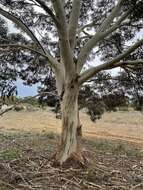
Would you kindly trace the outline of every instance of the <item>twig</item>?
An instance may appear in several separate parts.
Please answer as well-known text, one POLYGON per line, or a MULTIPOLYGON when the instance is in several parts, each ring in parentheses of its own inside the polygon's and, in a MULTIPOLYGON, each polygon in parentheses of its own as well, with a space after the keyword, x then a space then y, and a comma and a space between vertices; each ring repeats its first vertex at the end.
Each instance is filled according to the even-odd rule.
POLYGON ((27 184, 18 184, 18 186, 23 187, 30 190, 33 190, 36 189, 31 186, 27 184))
POLYGON ((130 190, 134 190, 139 187, 143 187, 143 183, 140 183, 136 185, 131 188, 130 190))
POLYGON ((87 182, 83 184, 85 185, 92 186, 99 189, 103 189, 102 188, 101 186, 91 182, 89 182, 85 181, 87 182))
POLYGON ((67 181, 66 182, 63 187, 65 186, 65 185, 69 183, 71 183, 80 188, 80 185, 76 182, 70 179, 70 180, 66 178, 62 177, 61 176, 61 180, 67 181))
MULTIPOLYGON (((1 180, 0 179, 0 184, 2 184, 13 189, 16 189, 14 186, 8 183, 1 180)), ((17 190, 18 190, 18 189, 17 188, 17 190)))

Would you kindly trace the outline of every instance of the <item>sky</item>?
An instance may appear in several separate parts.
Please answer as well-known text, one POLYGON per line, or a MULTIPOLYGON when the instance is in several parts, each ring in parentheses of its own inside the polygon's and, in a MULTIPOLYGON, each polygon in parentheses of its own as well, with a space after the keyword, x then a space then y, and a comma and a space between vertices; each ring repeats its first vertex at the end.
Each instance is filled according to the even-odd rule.
POLYGON ((15 83, 17 87, 18 95, 20 97, 22 97, 33 96, 37 94, 37 89, 38 85, 39 84, 30 86, 24 85, 22 80, 17 80, 15 83))

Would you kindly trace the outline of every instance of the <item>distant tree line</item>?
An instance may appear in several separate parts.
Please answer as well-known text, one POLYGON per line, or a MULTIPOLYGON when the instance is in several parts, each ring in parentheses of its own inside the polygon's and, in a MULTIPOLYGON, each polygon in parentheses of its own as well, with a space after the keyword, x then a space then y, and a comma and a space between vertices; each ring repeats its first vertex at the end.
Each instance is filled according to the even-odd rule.
MULTIPOLYGON (((129 74, 128 71, 124 71, 120 72, 115 76, 111 76, 110 74, 105 72, 101 72, 95 77, 92 80, 88 81, 81 89, 80 88, 78 102, 79 100, 79 109, 81 109, 86 108, 87 112, 90 116, 91 120, 94 121, 101 118, 102 114, 106 111, 117 111, 118 108, 123 106, 126 107, 130 106, 134 108, 135 110, 142 111, 143 107, 143 76, 142 67, 138 67, 135 71, 129 74)), ((38 100, 40 105, 47 105, 55 108, 53 110, 57 115, 58 118, 59 116, 60 109, 60 105, 59 103, 60 97, 58 97, 55 85, 55 81, 54 77, 50 76, 45 78, 42 82, 42 84, 39 88, 39 93, 46 92, 52 92, 49 94, 42 94, 39 98, 38 100)), ((130 70, 132 69, 131 67, 130 70)))

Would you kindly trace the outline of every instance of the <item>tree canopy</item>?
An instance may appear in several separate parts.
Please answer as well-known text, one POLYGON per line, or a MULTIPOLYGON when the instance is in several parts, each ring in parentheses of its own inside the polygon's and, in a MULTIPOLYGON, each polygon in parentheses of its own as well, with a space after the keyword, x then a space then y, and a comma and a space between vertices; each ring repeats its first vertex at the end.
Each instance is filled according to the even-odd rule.
MULTIPOLYGON (((70 24, 69 35, 71 39, 73 34, 76 43, 74 46, 74 58, 77 65, 79 72, 84 64, 88 62, 88 60, 93 60, 97 55, 102 60, 106 61, 116 57, 117 55, 121 54, 129 48, 131 40, 137 41, 137 33, 141 32, 140 33, 139 37, 141 37, 142 27, 143 29, 142 16, 142 8, 143 4, 141 0, 127 0, 123 2, 119 2, 111 0, 109 1, 104 0, 96 1, 91 0, 87 1, 75 1, 75 8, 73 3, 73 8, 78 9, 75 15, 72 15, 72 1, 69 0, 64 2, 64 7, 66 22, 70 24), (79 17, 77 23, 72 23, 70 16, 76 20, 78 19, 74 17, 79 17), (98 33, 100 27, 100 37, 98 33), (97 47, 94 49, 92 48, 97 47)), ((56 4, 54 9, 54 3, 50 1, 45 2, 41 0, 26 1, 16 0, 2 0, 1 5, 0 14, 14 22, 19 29, 21 29, 22 33, 25 32, 32 40, 23 41, 19 41, 19 47, 25 51, 29 48, 33 49, 29 50, 34 54, 33 59, 36 55, 38 60, 41 55, 46 53, 47 55, 42 57, 49 59, 48 62, 53 62, 52 59, 56 57, 56 61, 60 61, 60 54, 58 32, 60 18, 56 18, 56 10, 54 10, 58 5, 56 4), (29 47, 20 47, 21 45, 29 47)), ((127 54, 131 53, 131 56, 124 56, 118 61, 130 61, 136 58, 141 59, 143 54, 138 55, 138 51, 142 52, 141 43, 142 45, 141 39, 134 48, 130 50, 127 54), (135 49, 136 53, 132 53, 135 49)), ((15 48, 16 42, 12 41, 9 47, 11 49, 15 48)), ((89 68, 87 72, 82 75, 89 78, 87 74, 92 76, 89 68)), ((94 61, 93 66, 96 66, 96 61, 94 61)), ((1 44, 3 48, 5 43, 3 42, 1 44)), ((73 43, 73 38, 70 42, 73 43)))

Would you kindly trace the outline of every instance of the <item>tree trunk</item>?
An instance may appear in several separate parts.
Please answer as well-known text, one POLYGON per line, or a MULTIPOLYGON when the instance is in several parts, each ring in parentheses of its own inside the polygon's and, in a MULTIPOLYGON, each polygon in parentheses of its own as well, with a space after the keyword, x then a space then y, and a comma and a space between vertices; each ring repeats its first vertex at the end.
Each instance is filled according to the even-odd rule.
POLYGON ((78 101, 78 91, 79 91, 77 83, 72 82, 69 84, 65 85, 62 100, 62 127, 61 142, 59 150, 56 155, 56 161, 61 165, 63 165, 65 163, 70 163, 70 160, 75 160, 82 163, 83 162, 83 158, 81 148, 81 142, 80 144, 81 138, 81 128, 79 120, 78 101))

